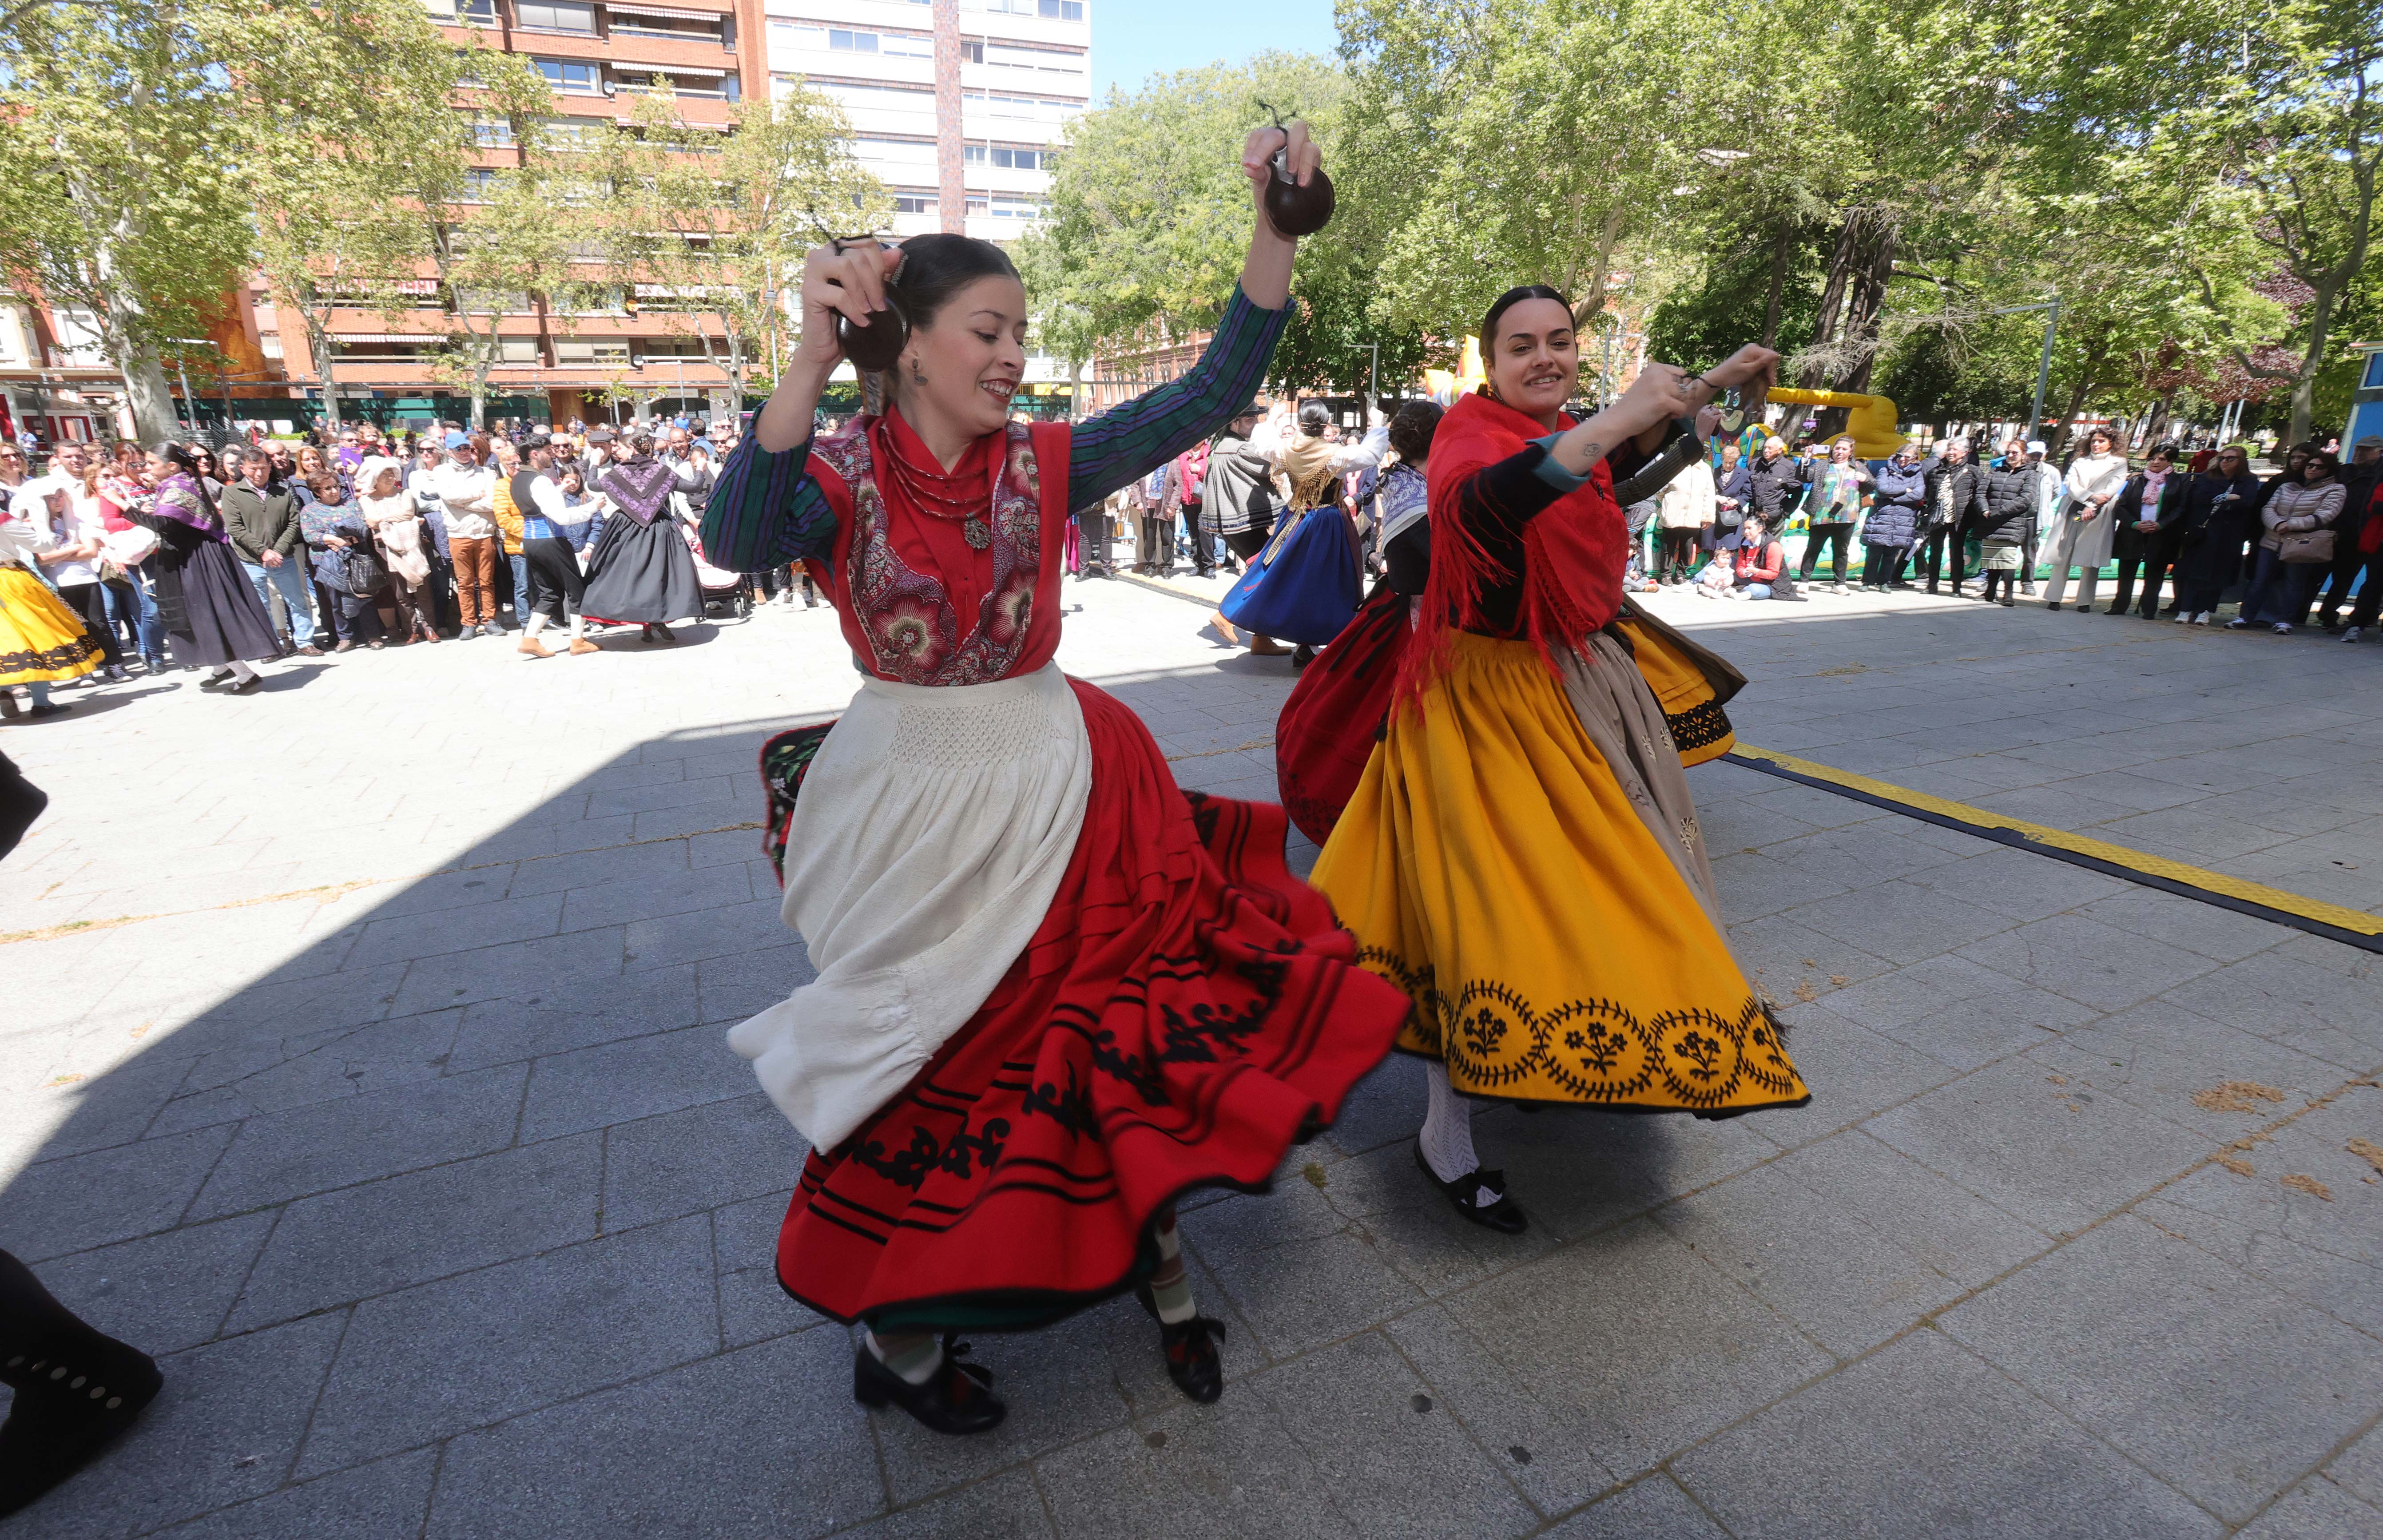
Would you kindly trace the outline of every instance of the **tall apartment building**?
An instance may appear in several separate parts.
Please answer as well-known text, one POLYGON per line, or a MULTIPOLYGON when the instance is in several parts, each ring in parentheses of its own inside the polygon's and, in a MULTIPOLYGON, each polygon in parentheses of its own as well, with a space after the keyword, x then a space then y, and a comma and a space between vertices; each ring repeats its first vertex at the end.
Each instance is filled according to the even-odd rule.
MULTIPOLYGON (((668 88, 682 117, 693 125, 725 127, 738 100, 767 90, 760 0, 674 0, 668 5, 613 0, 423 0, 434 19, 457 46, 478 44, 529 57, 552 85, 562 126, 628 120, 629 92, 668 88)), ((491 376, 490 416, 557 421, 606 419, 615 410, 599 399, 609 385, 627 385, 661 410, 731 411, 725 372, 705 362, 694 327, 718 328, 703 317, 660 311, 668 298, 657 293, 653 308, 626 302, 611 310, 560 314, 538 296, 524 296, 497 322, 505 361, 491 376)), ((432 314, 419 319, 360 308, 332 314, 335 379, 344 415, 462 418, 468 413, 468 395, 435 382, 426 361, 444 327, 432 314)), ((249 294, 265 352, 309 396, 322 389, 301 316, 279 315, 261 287, 249 294)), ((484 123, 482 164, 499 172, 513 159, 508 128, 484 123)), ((473 113, 468 98, 455 108, 473 113)))
MULTIPOLYGON (((947 230, 998 241, 1013 240, 1043 214, 1053 154, 1068 123, 1089 104, 1091 7, 1087 0, 766 0, 769 73, 777 80, 804 82, 837 101, 854 127, 856 156, 890 190, 895 202, 895 236, 947 230)), ((1062 361, 1031 359, 1020 406, 1045 414, 1065 414, 1068 372, 1062 361)))

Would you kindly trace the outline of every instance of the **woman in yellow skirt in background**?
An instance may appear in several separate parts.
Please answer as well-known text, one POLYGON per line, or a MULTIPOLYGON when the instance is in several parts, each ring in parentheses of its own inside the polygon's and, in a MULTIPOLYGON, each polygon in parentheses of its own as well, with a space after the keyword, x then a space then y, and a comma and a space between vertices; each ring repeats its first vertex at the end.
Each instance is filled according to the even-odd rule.
POLYGON ((30 524, 21 520, 0 521, 0 694, 14 715, 13 686, 31 684, 34 701, 30 714, 35 718, 63 713, 68 708, 48 702, 48 684, 91 673, 103 665, 104 650, 78 615, 31 572, 39 539, 30 524))
POLYGON ((1650 363, 1622 399, 1583 424, 1563 415, 1580 363, 1569 303, 1553 289, 1512 290, 1491 307, 1480 331, 1488 384, 1448 412, 1429 461, 1432 569, 1383 739, 1324 849, 1312 878, 1360 941, 1360 961, 1407 991, 1413 1006, 1397 1047, 1427 1059, 1430 1102, 1416 1160, 1465 1217, 1512 1234, 1527 1225, 1498 1172, 1480 1169, 1461 1096, 1720 1117, 1809 1100, 1772 1016, 1729 951, 1675 737, 1641 663, 1690 710, 1711 686, 1680 638, 1624 610, 1621 586, 1630 536, 1611 484, 1654 452, 1667 425, 1732 387, 1769 376, 1777 355, 1751 347, 1698 378, 1650 363))

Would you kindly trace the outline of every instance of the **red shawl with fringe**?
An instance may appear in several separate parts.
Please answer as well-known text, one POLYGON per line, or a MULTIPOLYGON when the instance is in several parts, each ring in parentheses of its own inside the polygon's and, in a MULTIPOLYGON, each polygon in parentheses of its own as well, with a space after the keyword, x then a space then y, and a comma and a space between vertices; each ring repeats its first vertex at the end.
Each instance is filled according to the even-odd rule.
MULTIPOLYGON (((1434 437, 1427 471, 1433 561, 1414 638, 1401 673, 1401 695, 1416 690, 1446 667, 1448 633, 1453 628, 1529 639, 1553 669, 1557 648, 1575 649, 1619 614, 1630 539, 1624 515, 1611 495, 1611 470, 1600 460, 1587 485, 1558 499, 1524 524, 1525 567, 1518 631, 1488 620, 1481 606, 1486 588, 1513 577, 1465 524, 1461 504, 1463 490, 1482 470, 1521 453, 1549 431, 1535 420, 1477 392, 1463 398, 1444 416, 1434 437)), ((1559 414, 1558 432, 1575 426, 1573 418, 1559 414)))

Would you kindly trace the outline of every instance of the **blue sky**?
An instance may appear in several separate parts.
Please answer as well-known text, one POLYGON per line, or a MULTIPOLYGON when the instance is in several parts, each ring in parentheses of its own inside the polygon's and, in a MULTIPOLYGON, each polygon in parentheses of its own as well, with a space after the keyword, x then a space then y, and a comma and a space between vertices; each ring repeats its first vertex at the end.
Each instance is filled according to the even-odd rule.
POLYGON ((1336 43, 1332 0, 1095 0, 1092 12, 1093 98, 1096 105, 1114 83, 1130 91, 1151 75, 1220 61, 1237 61, 1266 49, 1328 53, 1336 43))

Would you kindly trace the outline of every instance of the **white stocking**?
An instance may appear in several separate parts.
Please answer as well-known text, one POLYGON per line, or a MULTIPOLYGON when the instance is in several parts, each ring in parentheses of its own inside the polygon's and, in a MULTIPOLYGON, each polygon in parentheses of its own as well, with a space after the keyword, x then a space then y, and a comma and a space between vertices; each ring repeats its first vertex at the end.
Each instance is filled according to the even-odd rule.
POLYGON ((232 660, 227 665, 228 671, 234 675, 237 680, 242 683, 256 677, 256 672, 247 662, 240 660, 232 660))
POLYGON ((529 615, 525 627, 525 636, 535 637, 548 622, 548 615, 542 610, 535 610, 529 615))
POLYGON ((1425 1065, 1428 1092, 1427 1113, 1420 1133, 1420 1144, 1426 1162, 1441 1181, 1453 1181, 1475 1171, 1479 1165, 1471 1137, 1470 1113, 1463 1100, 1453 1091, 1443 1062, 1428 1061, 1425 1065))

